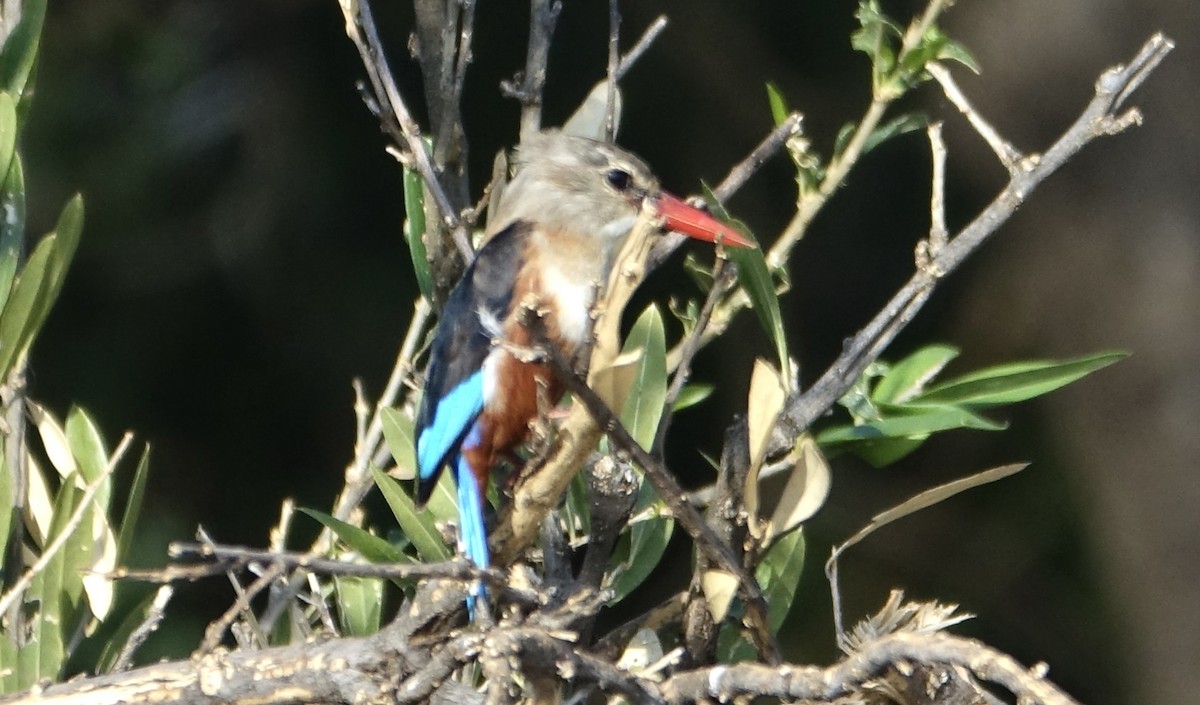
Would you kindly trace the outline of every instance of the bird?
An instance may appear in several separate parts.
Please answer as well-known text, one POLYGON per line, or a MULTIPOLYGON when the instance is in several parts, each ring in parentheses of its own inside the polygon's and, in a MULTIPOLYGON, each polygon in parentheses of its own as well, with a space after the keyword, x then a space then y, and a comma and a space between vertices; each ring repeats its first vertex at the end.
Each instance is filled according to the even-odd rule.
MULTIPOLYGON (((493 213, 482 246, 445 302, 434 334, 421 402, 416 419, 417 482, 415 496, 417 507, 425 506, 444 467, 450 467, 457 487, 459 550, 475 565, 486 569, 490 561, 482 508, 492 468, 522 444, 539 412, 539 395, 554 404, 562 395, 564 386, 544 362, 522 358, 513 351, 535 343, 519 316, 520 302, 531 292, 545 309, 546 336, 569 358, 579 351, 591 333, 592 309, 599 286, 606 283, 614 259, 644 208, 654 208, 668 230, 728 246, 750 247, 754 244, 725 223, 663 190, 644 161, 615 145, 557 131, 545 131, 524 139, 516 150, 515 173, 493 213)), ((473 585, 466 602, 473 618, 476 598, 487 596, 481 585, 473 585)))

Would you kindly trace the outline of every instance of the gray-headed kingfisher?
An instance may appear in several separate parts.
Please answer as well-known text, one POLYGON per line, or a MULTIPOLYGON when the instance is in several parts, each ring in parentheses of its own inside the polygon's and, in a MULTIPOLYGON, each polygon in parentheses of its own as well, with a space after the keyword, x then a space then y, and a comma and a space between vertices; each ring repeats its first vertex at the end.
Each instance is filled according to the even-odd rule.
POLYGON ((666 228, 699 239, 734 246, 754 246, 732 228, 663 190, 642 160, 610 144, 548 131, 523 142, 518 149, 515 172, 490 220, 489 236, 447 299, 434 336, 423 396, 416 423, 418 469, 417 502, 426 503, 444 466, 451 466, 457 486, 460 548, 478 567, 489 565, 489 553, 483 517, 483 500, 492 467, 524 441, 538 412, 538 385, 552 404, 561 396, 564 387, 544 363, 523 361, 496 342, 502 340, 522 348, 533 343, 529 332, 518 319, 518 306, 527 293, 535 293, 546 310, 546 331, 567 357, 572 357, 591 334, 593 303, 598 287, 606 282, 616 254, 644 208, 651 207, 660 215, 666 228))

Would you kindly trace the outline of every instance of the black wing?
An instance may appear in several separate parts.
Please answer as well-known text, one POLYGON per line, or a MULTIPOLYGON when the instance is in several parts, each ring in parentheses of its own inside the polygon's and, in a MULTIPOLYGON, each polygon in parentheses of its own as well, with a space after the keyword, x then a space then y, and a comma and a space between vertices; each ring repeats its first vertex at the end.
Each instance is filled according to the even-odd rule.
POLYGON ((515 280, 522 264, 529 227, 528 223, 516 222, 488 240, 452 291, 442 311, 432 344, 423 397, 416 421, 418 460, 417 502, 422 505, 427 500, 448 457, 456 450, 479 412, 483 400, 477 375, 490 351, 494 332, 484 329, 479 311, 486 311, 502 322, 510 310, 515 280), (459 389, 463 384, 472 385, 472 389, 459 389))

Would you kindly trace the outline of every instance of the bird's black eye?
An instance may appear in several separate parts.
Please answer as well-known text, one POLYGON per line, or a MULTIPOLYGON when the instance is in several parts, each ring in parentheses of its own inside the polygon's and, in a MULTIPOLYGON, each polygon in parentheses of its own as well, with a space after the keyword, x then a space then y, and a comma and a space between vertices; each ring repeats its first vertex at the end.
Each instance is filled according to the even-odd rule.
POLYGON ((606 172, 605 177, 608 183, 618 191, 624 191, 629 188, 632 183, 632 176, 627 172, 621 169, 614 168, 606 172))

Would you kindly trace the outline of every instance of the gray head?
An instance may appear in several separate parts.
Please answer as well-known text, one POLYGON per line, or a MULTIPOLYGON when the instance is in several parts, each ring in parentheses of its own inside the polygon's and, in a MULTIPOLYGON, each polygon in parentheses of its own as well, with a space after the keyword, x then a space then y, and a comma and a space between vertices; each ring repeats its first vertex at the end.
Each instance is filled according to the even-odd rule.
POLYGON ((516 174, 503 193, 497 211, 492 217, 490 230, 495 232, 517 220, 528 220, 547 230, 586 236, 597 236, 618 241, 630 231, 647 198, 658 196, 659 185, 649 168, 637 157, 611 144, 549 130, 526 140, 518 149, 516 157, 516 174))

